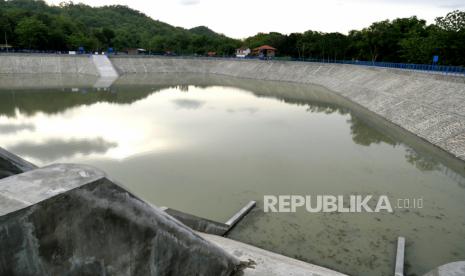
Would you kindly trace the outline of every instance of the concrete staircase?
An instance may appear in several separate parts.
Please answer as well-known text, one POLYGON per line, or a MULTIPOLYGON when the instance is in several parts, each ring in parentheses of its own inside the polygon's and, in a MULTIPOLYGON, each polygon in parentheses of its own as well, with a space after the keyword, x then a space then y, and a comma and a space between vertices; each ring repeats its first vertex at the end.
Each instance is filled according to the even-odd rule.
POLYGON ((117 77, 119 76, 116 70, 113 66, 113 65, 109 59, 106 55, 93 55, 92 58, 95 65, 101 77, 117 77))
POLYGON ((93 62, 95 65, 99 73, 100 77, 99 79, 94 85, 95 88, 106 88, 110 87, 113 82, 119 77, 119 75, 115 68, 109 59, 106 55, 93 55, 92 58, 93 62))

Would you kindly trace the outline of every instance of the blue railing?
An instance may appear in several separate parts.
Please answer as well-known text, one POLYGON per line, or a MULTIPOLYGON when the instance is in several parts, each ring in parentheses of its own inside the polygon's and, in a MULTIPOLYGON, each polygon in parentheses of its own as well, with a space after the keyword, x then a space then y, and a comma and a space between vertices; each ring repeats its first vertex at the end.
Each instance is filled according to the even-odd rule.
POLYGON ((312 62, 324 63, 345 64, 357 65, 379 67, 392 68, 409 70, 424 71, 436 72, 448 74, 458 74, 465 75, 465 67, 459 66, 451 66, 432 64, 418 64, 404 63, 382 62, 363 61, 353 60, 338 60, 316 59, 303 59, 287 58, 283 58, 277 57, 276 60, 287 60, 291 61, 312 62))

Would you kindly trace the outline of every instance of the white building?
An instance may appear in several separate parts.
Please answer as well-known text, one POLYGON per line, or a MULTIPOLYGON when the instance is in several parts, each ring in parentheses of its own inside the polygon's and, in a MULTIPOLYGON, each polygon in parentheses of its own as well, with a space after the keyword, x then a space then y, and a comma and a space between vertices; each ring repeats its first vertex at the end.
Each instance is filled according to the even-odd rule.
POLYGON ((243 48, 236 49, 236 57, 239 58, 244 58, 250 54, 251 52, 252 51, 248 48, 242 47, 243 48))

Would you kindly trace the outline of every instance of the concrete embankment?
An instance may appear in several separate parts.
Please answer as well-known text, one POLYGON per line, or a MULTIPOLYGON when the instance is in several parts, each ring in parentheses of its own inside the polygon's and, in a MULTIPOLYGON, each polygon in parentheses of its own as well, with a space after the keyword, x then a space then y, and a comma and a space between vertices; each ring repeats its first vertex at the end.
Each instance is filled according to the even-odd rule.
POLYGON ((0 74, 75 74, 79 74, 95 76, 99 76, 99 73, 95 65, 91 56, 85 55, 57 55, 49 54, 45 55, 33 54, 23 54, 19 55, 11 54, 0 54, 0 74))
POLYGON ((121 75, 127 74, 188 73, 203 73, 225 75, 244 78, 318 84, 325 87, 360 105, 465 161, 465 93, 465 77, 451 76, 382 68, 348 65, 294 62, 245 60, 229 59, 193 59, 158 57, 145 58, 115 57, 111 59, 113 64, 121 75))

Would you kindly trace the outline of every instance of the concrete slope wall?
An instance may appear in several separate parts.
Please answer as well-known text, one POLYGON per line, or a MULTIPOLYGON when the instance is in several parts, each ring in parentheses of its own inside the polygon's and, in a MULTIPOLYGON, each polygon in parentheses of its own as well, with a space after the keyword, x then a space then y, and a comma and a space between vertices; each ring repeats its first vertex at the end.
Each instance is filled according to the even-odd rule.
POLYGON ((0 182, 0 275, 150 275, 154 276, 175 275, 232 276, 246 269, 239 260, 216 245, 207 241, 182 224, 159 209, 144 202, 107 178, 103 172, 88 166, 67 164, 57 164, 1 179, 0 182))
POLYGON ((0 179, 17 174, 38 168, 36 166, 20 157, 13 154, 7 151, 0 147, 0 179))
POLYGON ((67 55, 28 55, 0 54, 0 74, 35 74, 39 73, 44 74, 82 74, 95 76, 99 76, 99 73, 91 57, 86 55, 81 56, 67 55))
POLYGON ((347 65, 292 62, 225 59, 188 59, 159 57, 147 58, 113 57, 112 61, 120 74, 149 73, 205 73, 225 75, 243 78, 284 81, 304 83, 311 83, 323 86, 339 94, 379 115, 454 155, 465 161, 465 78, 381 68, 347 65))

